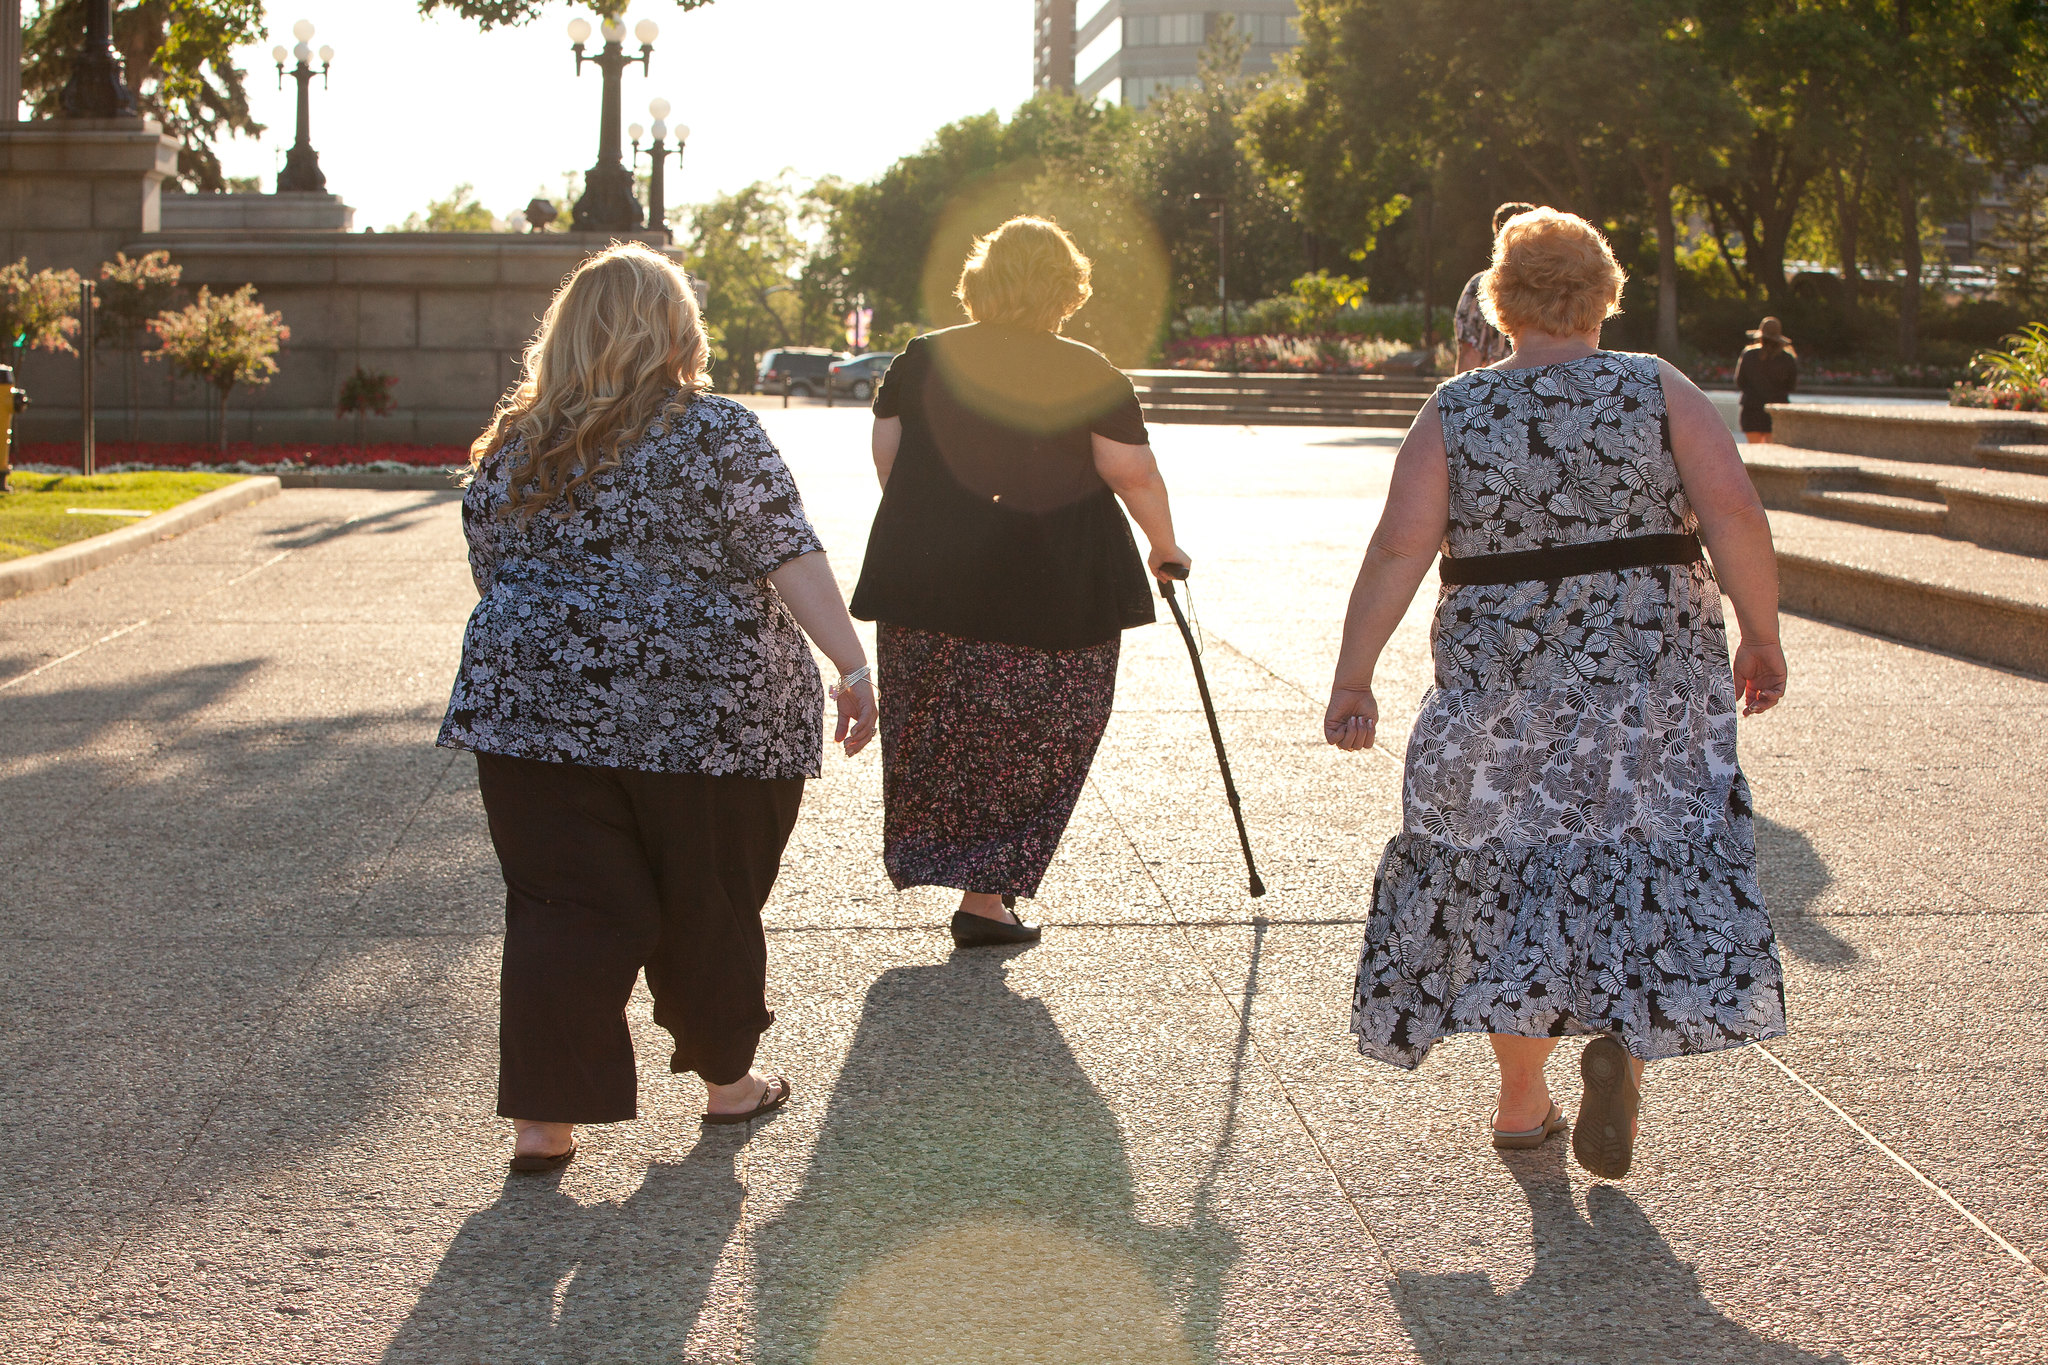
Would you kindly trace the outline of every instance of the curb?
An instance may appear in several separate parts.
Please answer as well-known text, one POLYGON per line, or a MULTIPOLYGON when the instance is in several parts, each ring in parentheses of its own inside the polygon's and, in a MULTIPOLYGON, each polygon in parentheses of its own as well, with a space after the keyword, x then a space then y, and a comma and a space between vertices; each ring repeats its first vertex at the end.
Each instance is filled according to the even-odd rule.
POLYGON ((11 598, 58 585, 135 552, 278 494, 281 484, 276 476, 250 476, 129 525, 73 544, 0 564, 0 599, 11 598))
POLYGON ((354 474, 291 473, 274 476, 284 489, 304 489, 415 490, 461 493, 462 487, 447 474, 437 470, 419 473, 376 473, 354 474))

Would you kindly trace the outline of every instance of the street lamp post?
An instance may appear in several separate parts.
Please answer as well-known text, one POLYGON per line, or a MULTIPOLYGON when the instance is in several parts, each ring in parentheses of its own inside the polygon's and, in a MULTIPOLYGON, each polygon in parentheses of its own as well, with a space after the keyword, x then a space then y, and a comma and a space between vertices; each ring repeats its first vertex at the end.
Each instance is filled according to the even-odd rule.
POLYGON ((287 155, 285 168, 277 178, 278 193, 324 193, 327 183, 318 163, 318 156, 310 141, 310 81, 318 74, 325 90, 334 50, 331 46, 323 46, 318 53, 321 65, 316 74, 310 63, 314 53, 309 44, 315 25, 302 18, 292 27, 297 46, 288 54, 282 44, 274 48, 272 54, 277 66, 280 90, 287 72, 287 55, 296 58, 296 68, 290 72, 298 86, 296 140, 287 155))
POLYGON ((1228 240, 1228 195, 1197 192, 1190 197, 1196 201, 1215 202, 1217 207, 1211 216, 1217 224, 1218 260, 1218 294, 1220 306, 1220 328, 1231 349, 1231 364, 1233 372, 1238 368, 1237 343, 1230 326, 1227 280, 1228 240))
POLYGON ((637 58, 624 54, 625 24, 609 17, 602 22, 603 51, 595 57, 585 57, 585 45, 592 33, 588 21, 577 17, 568 26, 579 74, 586 59, 599 67, 603 77, 602 110, 598 162, 586 175, 584 192, 572 210, 572 229, 587 232, 620 232, 640 227, 644 220, 634 189, 633 171, 624 163, 621 144, 621 90, 623 69, 637 61, 643 66, 643 75, 650 69, 652 48, 659 29, 653 21, 643 19, 633 30, 642 50, 637 58))
MULTIPOLYGON (((139 111, 134 94, 128 85, 123 64, 112 46, 112 22, 113 0, 87 0, 87 24, 84 44, 74 60, 71 73, 59 97, 62 115, 71 118, 98 118, 137 117, 139 111)), ((12 118, 14 110, 8 110, 5 116, 12 118)))
POLYGON ((670 130, 665 122, 672 107, 667 99, 657 98, 650 103, 649 110, 653 120, 651 130, 653 139, 649 151, 651 165, 649 189, 648 224, 652 228, 665 230, 667 225, 667 211, 665 187, 665 163, 672 150, 676 156, 680 171, 682 154, 690 131, 686 124, 674 127, 675 144, 672 149, 665 145, 665 139, 670 130))

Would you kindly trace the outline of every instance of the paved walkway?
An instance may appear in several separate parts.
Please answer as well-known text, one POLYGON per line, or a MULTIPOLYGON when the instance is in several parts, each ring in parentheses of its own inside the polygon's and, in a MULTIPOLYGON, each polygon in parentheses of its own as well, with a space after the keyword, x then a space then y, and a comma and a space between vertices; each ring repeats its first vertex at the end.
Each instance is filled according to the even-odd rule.
MULTIPOLYGON (((2048 1361, 2048 871, 2048 684, 1797 620, 1788 624, 1793 699, 1743 732, 1790 981, 1794 1037, 1778 1045, 1654 1068, 1638 1173, 1619 1185, 1589 1182, 1559 1145, 1504 1160, 1485 1147, 1485 1043, 1455 1039, 1413 1076, 1358 1058, 1344 1033, 1347 987, 1376 853, 1396 822, 1400 733, 1428 674, 1423 614, 1410 618, 1383 672, 1389 753, 1346 757, 1320 745, 1317 721, 1346 586, 1378 509, 1393 445, 1378 433, 1163 429, 1209 652, 1271 896, 1248 901, 1181 647, 1166 627, 1129 636, 1118 711, 1094 780, 1038 908, 1058 928, 1033 952, 952 954, 940 893, 894 894, 880 872, 877 756, 827 759, 769 914, 777 1023, 764 1056, 796 1080, 792 1109, 749 1133, 699 1131, 640 1000, 644 1119, 598 1131, 561 1180, 508 1181, 491 1100, 500 895, 468 760, 430 747, 471 597, 450 496, 297 491, 0 612, 0 1117, 7 1138, 0 1332, 13 1360, 467 1362, 1597 1362, 2048 1361)), ((767 413, 848 575, 874 502, 858 411, 767 413)), ((1552 1069, 1567 1099, 1577 1091, 1572 1045, 1552 1069)))

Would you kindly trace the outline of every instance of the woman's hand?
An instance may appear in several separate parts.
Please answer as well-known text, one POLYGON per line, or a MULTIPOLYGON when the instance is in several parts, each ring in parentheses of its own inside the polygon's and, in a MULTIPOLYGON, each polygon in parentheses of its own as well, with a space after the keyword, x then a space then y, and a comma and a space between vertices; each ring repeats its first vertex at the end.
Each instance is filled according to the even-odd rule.
POLYGON ((1736 650, 1732 664, 1733 678, 1741 694, 1744 715, 1754 715, 1770 709, 1782 699, 1786 688, 1788 669, 1781 647, 1776 644, 1754 644, 1744 641, 1736 650))
POLYGON ((1354 751, 1372 747, 1376 736, 1377 704, 1369 684, 1362 686, 1335 686, 1324 718, 1324 734, 1328 743, 1343 750, 1354 751))
MULTIPOLYGON (((1165 563, 1177 564, 1188 570, 1192 569, 1193 560, 1191 556, 1176 544, 1168 543, 1163 549, 1156 545, 1151 548, 1147 558, 1147 568, 1155 578, 1164 581, 1169 577, 1160 571, 1165 563)), ((1185 572, 1178 577, 1187 577, 1185 572)))
POLYGON ((878 706, 871 681, 864 679, 850 687, 838 690, 835 697, 838 715, 833 741, 842 744, 847 757, 853 757, 863 750, 875 734, 878 718, 878 706))

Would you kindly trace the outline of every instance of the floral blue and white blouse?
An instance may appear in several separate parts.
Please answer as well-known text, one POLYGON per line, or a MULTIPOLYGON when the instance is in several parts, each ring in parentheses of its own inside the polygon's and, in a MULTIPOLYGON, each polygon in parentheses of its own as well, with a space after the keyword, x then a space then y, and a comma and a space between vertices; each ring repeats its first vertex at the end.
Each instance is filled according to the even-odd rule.
POLYGON ((816 777, 821 769, 823 690, 809 644, 765 576, 797 556, 822 549, 787 467, 753 414, 730 399, 700 395, 621 454, 619 466, 598 474, 566 501, 523 517, 507 515, 510 471, 520 462, 516 441, 486 460, 463 498, 463 524, 480 601, 472 614, 439 745, 532 759, 659 772, 777 778, 816 777))

